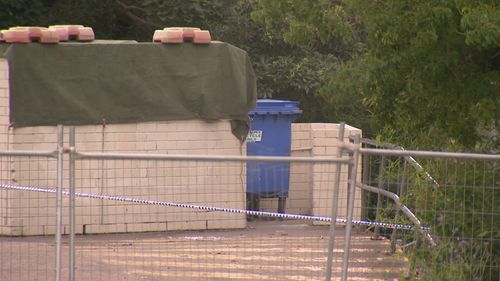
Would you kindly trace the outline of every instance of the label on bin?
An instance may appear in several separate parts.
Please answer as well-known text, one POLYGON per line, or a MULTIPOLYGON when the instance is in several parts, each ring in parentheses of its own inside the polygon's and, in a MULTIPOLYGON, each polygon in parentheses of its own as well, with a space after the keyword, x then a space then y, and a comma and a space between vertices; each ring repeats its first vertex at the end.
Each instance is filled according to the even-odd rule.
POLYGON ((262 131, 260 130, 252 130, 250 131, 249 132, 246 141, 247 143, 251 143, 260 142, 262 139, 262 131))

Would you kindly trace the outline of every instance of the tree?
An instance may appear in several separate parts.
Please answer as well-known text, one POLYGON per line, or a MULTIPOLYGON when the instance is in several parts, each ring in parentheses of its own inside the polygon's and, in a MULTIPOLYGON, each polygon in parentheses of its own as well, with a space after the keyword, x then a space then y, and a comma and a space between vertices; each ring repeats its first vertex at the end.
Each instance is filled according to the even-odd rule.
POLYGON ((319 90, 324 83, 327 74, 333 71, 338 66, 338 57, 348 53, 346 49, 330 43, 322 45, 304 46, 288 43, 282 36, 281 29, 266 29, 264 24, 255 19, 256 15, 252 13, 256 9, 257 1, 253 0, 243 0, 239 1, 229 1, 232 5, 227 5, 222 21, 213 26, 213 32, 218 39, 231 43, 247 51, 252 59, 257 78, 258 93, 260 98, 286 99, 299 101, 303 113, 298 122, 323 122, 330 108, 323 108, 326 103, 319 90))
POLYGON ((35 1, 25 0, 12 1, 6 0, 0 0, 0 19, 2 19, 0 22, 0 29, 4 29, 12 26, 29 25, 35 25, 41 14, 43 7, 43 2, 40 0, 33 0, 35 1))
POLYGON ((393 138, 399 142, 414 147, 498 151, 499 147, 498 133, 500 122, 500 74, 500 15, 498 5, 495 1, 364 1, 359 0, 343 1, 316 0, 307 2, 309 9, 303 9, 304 1, 297 0, 275 1, 263 1, 259 2, 258 18, 269 27, 282 30, 286 41, 303 47, 335 41, 340 42, 355 49, 353 58, 346 61, 338 71, 332 72, 321 91, 335 108, 353 109, 357 112, 346 112, 341 110, 339 118, 352 119, 356 115, 362 115, 372 130, 393 138))

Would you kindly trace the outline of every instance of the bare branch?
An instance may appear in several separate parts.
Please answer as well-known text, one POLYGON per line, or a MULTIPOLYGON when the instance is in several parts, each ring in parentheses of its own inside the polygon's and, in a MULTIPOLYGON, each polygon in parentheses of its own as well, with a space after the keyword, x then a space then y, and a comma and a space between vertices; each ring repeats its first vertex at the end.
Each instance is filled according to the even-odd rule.
POLYGON ((138 16, 131 11, 132 10, 145 11, 145 10, 139 7, 128 5, 124 3, 119 0, 114 0, 115 4, 120 7, 120 8, 124 13, 127 17, 140 24, 156 28, 160 28, 164 27, 161 24, 148 21, 138 16))
POLYGON ((144 12, 145 14, 146 10, 146 9, 133 5, 129 5, 125 7, 127 8, 125 9, 131 10, 135 10, 140 12, 144 12))

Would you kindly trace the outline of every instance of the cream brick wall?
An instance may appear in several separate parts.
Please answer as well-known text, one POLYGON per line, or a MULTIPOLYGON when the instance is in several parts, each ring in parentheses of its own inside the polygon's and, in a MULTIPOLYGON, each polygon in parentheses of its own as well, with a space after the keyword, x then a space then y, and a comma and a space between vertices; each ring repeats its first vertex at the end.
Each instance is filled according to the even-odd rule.
MULTIPOLYGON (((287 213, 309 214, 319 216, 331 216, 333 192, 333 186, 336 170, 335 164, 307 164, 291 163, 289 194, 285 209, 287 213)), ((311 156, 322 157, 329 156, 336 157, 338 144, 338 124, 316 123, 297 123, 292 125, 292 134, 291 155, 304 157, 311 156)), ((344 165, 341 169, 338 208, 338 216, 343 217, 347 216, 347 190, 348 167, 344 165)), ((278 200, 274 198, 268 199, 261 199, 261 208, 265 210, 276 211, 278 200)), ((356 189, 354 218, 359 220, 361 212, 361 193, 356 189)), ((345 139, 354 134, 361 134, 361 130, 347 125, 345 132, 345 139)), ((361 165, 360 163, 358 174, 358 180, 361 180, 361 165)))
MULTIPOLYGON (((161 161, 85 160, 76 163, 76 187, 78 191, 111 195, 120 195, 142 199, 233 208, 245 208, 245 173, 244 164, 235 162, 161 161)), ((240 155, 244 148, 232 134, 229 121, 207 122, 196 120, 168 122, 152 122, 132 124, 116 124, 104 126, 77 126, 76 145, 78 151, 87 152, 154 153, 190 155, 240 155)), ((187 229, 240 228, 246 227, 246 217, 240 214, 218 213, 180 208, 127 203, 112 201, 76 198, 76 230, 81 233, 152 231, 187 229)), ((53 234, 54 229, 54 196, 50 194, 41 194, 26 192, 16 192, 10 200, 12 204, 11 210, 18 219, 15 223, 19 226, 21 235, 53 234)), ((56 186, 56 161, 36 158, 29 161, 15 160, 12 176, 19 185, 56 186)), ((27 127, 13 130, 12 149, 17 150, 54 150, 56 142, 56 127, 27 127)), ((67 129, 65 135, 65 142, 69 141, 67 129)), ((67 216, 62 219, 67 223, 67 216)))
MULTIPOLYGON (((81 160, 76 163, 76 191, 135 197, 143 199, 233 208, 245 208, 245 168, 242 163, 161 161, 81 160)), ((184 121, 82 126, 76 128, 76 146, 79 152, 95 152, 146 153, 217 155, 239 155, 246 150, 232 134, 229 120, 210 122, 197 120, 184 121)), ((175 230, 181 229, 240 228, 247 226, 245 216, 238 214, 208 212, 196 210, 89 199, 76 198, 76 229, 78 233, 96 233, 175 230)), ((55 230, 55 194, 0 190, 0 235, 30 235, 53 234, 55 230)), ((56 150, 56 127, 41 126, 11 129, 9 125, 9 74, 7 61, 0 58, 0 150, 56 150)), ((0 175, 2 183, 51 187, 55 187, 57 183, 56 161, 52 159, 7 157, 0 157, 0 175)), ((63 222, 68 223, 68 205, 65 197, 63 222)), ((68 128, 65 132, 65 143, 68 144, 68 128)), ((65 167, 65 179, 68 180, 68 167, 65 167)), ((67 232, 67 227, 62 231, 67 232)))
MULTIPOLYGON (((331 212, 333 196, 333 184, 336 173, 336 164, 315 164, 313 167, 313 182, 312 187, 313 191, 312 206, 312 214, 316 216, 330 216, 331 212)), ((313 147, 313 156, 329 156, 336 157, 338 145, 339 124, 313 123, 311 126, 311 132, 313 147)), ((342 165, 341 169, 338 202, 338 217, 347 217, 348 183, 348 169, 347 165, 342 165)), ((361 214, 361 193, 356 189, 355 202, 355 207, 353 217, 355 219, 359 219, 361 214)), ((348 137, 357 134, 361 135, 361 130, 347 125, 345 129, 344 137, 347 142, 348 137)), ((361 163, 359 163, 357 176, 357 180, 361 180, 361 163)))

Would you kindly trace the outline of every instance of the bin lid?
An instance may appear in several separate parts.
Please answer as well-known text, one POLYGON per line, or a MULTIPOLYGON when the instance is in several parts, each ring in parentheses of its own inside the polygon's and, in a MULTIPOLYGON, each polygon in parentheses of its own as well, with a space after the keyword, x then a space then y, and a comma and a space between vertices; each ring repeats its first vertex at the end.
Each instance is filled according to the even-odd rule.
POLYGON ((276 115, 280 114, 291 115, 299 115, 303 112, 301 111, 298 106, 299 103, 295 101, 282 100, 266 99, 257 99, 257 105, 255 109, 250 111, 249 115, 253 116, 254 115, 276 115))

